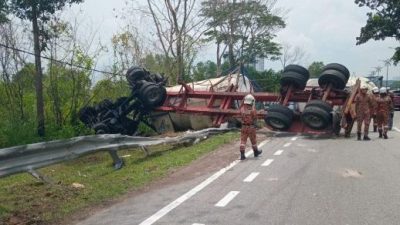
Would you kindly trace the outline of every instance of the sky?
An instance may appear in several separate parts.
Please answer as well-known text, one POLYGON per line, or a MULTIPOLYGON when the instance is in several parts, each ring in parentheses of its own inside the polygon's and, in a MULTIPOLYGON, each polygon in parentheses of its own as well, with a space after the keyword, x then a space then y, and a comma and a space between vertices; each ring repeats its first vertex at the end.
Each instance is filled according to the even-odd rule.
MULTIPOLYGON (((392 48, 398 46, 400 43, 390 39, 383 41, 371 41, 365 44, 356 46, 356 38, 360 32, 361 27, 365 25, 368 9, 358 7, 353 0, 277 0, 277 7, 282 9, 286 12, 284 17, 287 24, 286 28, 278 32, 275 42, 284 43, 299 47, 304 50, 306 57, 298 63, 306 67, 314 61, 323 61, 325 64, 334 62, 343 64, 354 74, 358 76, 365 76, 370 74, 377 66, 384 66, 382 60, 388 59, 392 56, 394 51, 392 48)), ((143 3, 143 0, 85 0, 83 3, 70 9, 67 17, 71 18, 79 13, 79 17, 86 22, 96 24, 98 32, 99 38, 105 44, 110 43, 112 35, 120 31, 125 24, 121 21, 121 16, 128 4, 143 3)), ((215 61, 215 46, 209 45, 202 48, 199 53, 198 60, 200 61, 211 60, 215 61)), ((151 36, 152 34, 147 28, 153 25, 147 21, 142 19, 137 15, 132 15, 135 23, 140 25, 144 36, 151 36)), ((389 68, 389 79, 400 79, 400 66, 389 68)), ((266 61, 265 69, 281 69, 281 64, 277 62, 266 61)), ((103 59, 101 64, 107 64, 109 59, 103 59)), ((386 67, 381 71, 381 75, 386 75, 386 67)))

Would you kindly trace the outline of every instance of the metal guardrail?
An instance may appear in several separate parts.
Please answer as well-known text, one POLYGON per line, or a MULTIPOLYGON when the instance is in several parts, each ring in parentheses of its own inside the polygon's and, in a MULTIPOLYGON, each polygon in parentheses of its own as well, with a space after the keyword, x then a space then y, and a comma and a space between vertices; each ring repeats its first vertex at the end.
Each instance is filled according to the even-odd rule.
POLYGON ((197 143, 199 141, 206 138, 210 135, 222 133, 233 130, 231 129, 223 129, 212 128, 194 132, 189 132, 181 136, 169 138, 136 137, 111 134, 87 136, 77 137, 65 140, 60 140, 26 145, 0 149, 0 178, 19 173, 27 172, 39 179, 45 180, 40 174, 34 170, 55 164, 65 161, 72 160, 90 154, 103 151, 108 151, 114 162, 114 168, 119 169, 123 167, 123 160, 118 156, 117 151, 120 150, 135 148, 141 148, 147 152, 146 147, 163 144, 197 143))

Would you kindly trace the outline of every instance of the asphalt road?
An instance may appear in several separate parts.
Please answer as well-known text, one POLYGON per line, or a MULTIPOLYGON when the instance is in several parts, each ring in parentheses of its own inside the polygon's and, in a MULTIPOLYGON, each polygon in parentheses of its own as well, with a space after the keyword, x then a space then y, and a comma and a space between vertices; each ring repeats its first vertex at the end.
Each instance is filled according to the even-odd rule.
POLYGON ((95 224, 137 224, 144 225, 157 224, 172 225, 176 224, 199 225, 216 225, 297 224, 311 225, 316 224, 350 224, 400 224, 400 113, 396 111, 394 129, 390 132, 388 140, 379 139, 377 133, 371 133, 371 141, 356 141, 354 136, 350 139, 293 136, 287 137, 277 137, 261 144, 264 151, 262 157, 255 159, 251 156, 244 162, 235 161, 226 168, 213 174, 196 178, 190 181, 155 190, 126 200, 79 223, 80 225, 95 224))

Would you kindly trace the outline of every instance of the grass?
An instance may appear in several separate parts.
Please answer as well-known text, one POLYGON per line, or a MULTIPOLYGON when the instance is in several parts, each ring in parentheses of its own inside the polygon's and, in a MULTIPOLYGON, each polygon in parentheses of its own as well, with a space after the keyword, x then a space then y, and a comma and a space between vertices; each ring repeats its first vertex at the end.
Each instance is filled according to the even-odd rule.
POLYGON ((173 169, 187 165, 194 160, 207 153, 212 151, 222 144, 228 143, 239 137, 239 133, 228 133, 212 137, 198 144, 189 147, 157 146, 150 148, 152 154, 147 157, 138 148, 130 151, 119 151, 120 156, 131 155, 125 159, 125 168, 115 171, 111 168, 112 160, 107 153, 100 153, 69 162, 45 168, 38 171, 50 178, 55 184, 42 184, 27 174, 22 174, 0 179, 0 224, 7 224, 10 220, 15 220, 21 224, 50 224, 87 207, 112 199, 140 188, 149 183, 166 175, 173 169), (84 188, 79 189, 71 187, 72 183, 84 184, 84 188))

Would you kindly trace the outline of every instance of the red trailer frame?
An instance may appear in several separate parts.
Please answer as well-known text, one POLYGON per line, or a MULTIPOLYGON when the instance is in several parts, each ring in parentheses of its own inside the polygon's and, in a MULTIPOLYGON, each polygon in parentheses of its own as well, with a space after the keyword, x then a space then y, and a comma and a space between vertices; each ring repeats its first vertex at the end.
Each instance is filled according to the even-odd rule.
MULTIPOLYGON (((212 87, 209 91, 196 91, 187 84, 182 84, 179 92, 167 92, 167 97, 163 105, 155 109, 155 111, 208 115, 213 116, 213 126, 218 127, 227 120, 228 117, 240 116, 240 107, 234 107, 234 102, 241 104, 243 99, 248 93, 235 91, 238 89, 237 85, 230 85, 227 90, 223 92, 214 92, 212 87), (190 106, 187 102, 191 99, 204 99, 207 103, 202 106, 190 106)), ((291 102, 306 103, 314 99, 322 99, 334 106, 340 106, 341 127, 345 129, 346 134, 350 132, 354 121, 354 116, 351 112, 351 106, 360 87, 359 79, 354 86, 349 89, 343 90, 337 90, 333 89, 329 86, 324 88, 316 87, 307 87, 302 91, 294 91, 290 88, 283 90, 280 94, 261 92, 252 93, 257 102, 278 102, 286 106, 291 102)), ((286 131, 290 132, 319 134, 322 133, 333 133, 333 128, 318 131, 307 127, 301 122, 300 118, 301 112, 295 113, 295 119, 291 127, 286 131)), ((263 119, 267 113, 265 110, 258 110, 259 119, 263 119)))

